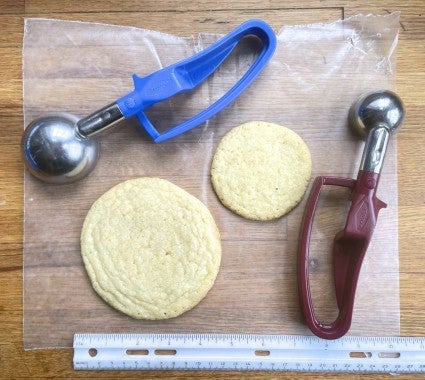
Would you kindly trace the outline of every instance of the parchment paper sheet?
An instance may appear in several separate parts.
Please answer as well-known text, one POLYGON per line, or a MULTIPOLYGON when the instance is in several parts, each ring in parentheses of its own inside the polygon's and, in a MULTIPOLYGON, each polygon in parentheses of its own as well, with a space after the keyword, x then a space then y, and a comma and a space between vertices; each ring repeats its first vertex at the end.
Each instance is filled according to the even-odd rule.
MULTIPOLYGON (((24 265, 24 348, 70 347, 75 332, 106 333, 222 333, 311 334, 304 324, 298 302, 296 268, 298 236, 305 200, 287 216, 272 222, 247 221, 229 211, 220 204, 212 189, 209 172, 212 156, 222 136, 237 124, 252 120, 262 120, 282 124, 299 133, 309 146, 313 161, 313 178, 317 175, 335 175, 355 178, 364 143, 351 134, 347 126, 347 113, 352 102, 366 90, 393 88, 399 14, 384 16, 360 15, 330 24, 317 24, 282 27, 278 34, 278 49, 265 70, 248 90, 232 105, 204 124, 166 143, 155 145, 132 119, 102 137, 100 161, 89 178, 74 184, 55 186, 44 184, 25 173, 24 265), (214 287, 198 306, 178 318, 158 322, 134 320, 116 311, 103 302, 92 289, 80 256, 79 236, 83 220, 92 203, 109 188, 122 181, 141 176, 157 176, 171 181, 200 199, 211 211, 221 232, 223 252, 221 269, 214 287)), ((195 53, 216 40, 218 35, 205 34, 183 38, 147 30, 109 25, 41 19, 27 19, 25 23, 23 66, 25 124, 47 112, 64 111, 83 117, 132 90, 131 74, 143 76, 195 53)), ((392 137, 387 155, 378 194, 389 206, 380 213, 376 230, 361 272, 350 335, 399 335, 399 303, 396 138, 392 137)), ((315 224, 311 257, 313 293, 319 316, 330 319, 335 313, 330 265, 330 245, 333 236, 344 223, 347 193, 323 197, 315 224)), ((241 50, 191 95, 180 96, 152 109, 149 114, 156 124, 166 127, 202 109, 219 97, 252 62, 253 54, 241 50)))

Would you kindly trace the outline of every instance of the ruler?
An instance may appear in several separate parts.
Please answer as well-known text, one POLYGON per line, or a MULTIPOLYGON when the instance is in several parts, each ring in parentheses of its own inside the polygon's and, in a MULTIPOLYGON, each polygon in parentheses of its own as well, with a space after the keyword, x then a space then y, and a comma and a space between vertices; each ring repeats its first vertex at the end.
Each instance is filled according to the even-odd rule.
POLYGON ((329 372, 388 373, 425 373, 425 337, 344 337, 333 341, 320 339, 314 336, 282 335, 220 334, 75 334, 73 343, 74 353, 73 363, 75 370, 244 370, 329 372))

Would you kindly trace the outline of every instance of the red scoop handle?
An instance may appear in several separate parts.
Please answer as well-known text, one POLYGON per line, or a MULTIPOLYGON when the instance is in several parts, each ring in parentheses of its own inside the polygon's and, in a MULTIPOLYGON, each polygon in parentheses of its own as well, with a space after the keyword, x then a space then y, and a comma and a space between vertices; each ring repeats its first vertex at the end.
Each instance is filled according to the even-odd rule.
POLYGON ((307 325, 315 335, 325 339, 337 339, 346 334, 351 325, 352 315, 357 282, 363 260, 375 227, 379 210, 387 205, 376 197, 376 192, 379 180, 379 174, 367 171, 359 170, 357 180, 344 178, 321 176, 315 179, 306 207, 301 231, 299 248, 298 277, 299 294, 302 311, 307 325), (324 323, 318 320, 315 314, 311 296, 309 281, 309 247, 314 217, 323 185, 343 186, 352 189, 351 200, 351 205, 347 218, 345 228, 335 236, 333 250, 333 266, 336 297, 338 309, 338 316, 332 323, 324 323))

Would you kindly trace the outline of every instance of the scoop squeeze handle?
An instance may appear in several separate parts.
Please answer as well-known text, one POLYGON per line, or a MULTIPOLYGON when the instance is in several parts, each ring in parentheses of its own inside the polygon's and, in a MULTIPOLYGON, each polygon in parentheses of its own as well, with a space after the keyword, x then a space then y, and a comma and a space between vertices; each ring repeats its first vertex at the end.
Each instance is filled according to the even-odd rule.
POLYGON ((376 197, 376 192, 379 180, 379 173, 360 170, 356 181, 355 179, 321 176, 315 179, 306 207, 300 239, 298 271, 299 292, 301 306, 307 325, 315 335, 325 339, 337 339, 346 334, 351 324, 356 287, 362 263, 375 227, 379 210, 387 205, 376 197), (319 321, 314 311, 309 282, 309 248, 314 216, 322 189, 324 185, 329 185, 346 187, 352 189, 351 204, 344 229, 335 235, 333 249, 333 266, 335 289, 338 311, 338 316, 332 323, 326 323, 319 321))
POLYGON ((155 142, 161 142, 176 136, 189 130, 207 120, 229 104, 246 89, 262 70, 273 54, 276 47, 276 37, 270 26, 263 21, 254 19, 242 24, 217 42, 195 55, 142 78, 133 74, 134 91, 117 100, 118 106, 125 118, 137 115, 140 122, 155 142), (191 90, 200 84, 214 72, 229 55, 244 36, 255 35, 262 42, 262 49, 255 61, 251 66, 233 87, 217 101, 193 117, 179 124, 172 127, 162 134, 156 129, 146 115, 144 110, 179 93, 191 90))

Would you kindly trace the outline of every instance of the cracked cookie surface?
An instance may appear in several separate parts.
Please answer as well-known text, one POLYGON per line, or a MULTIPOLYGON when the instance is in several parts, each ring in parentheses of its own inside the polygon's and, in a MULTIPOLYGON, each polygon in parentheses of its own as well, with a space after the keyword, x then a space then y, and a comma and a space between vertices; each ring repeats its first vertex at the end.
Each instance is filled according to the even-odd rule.
POLYGON ((215 191, 222 204, 234 212, 248 219, 259 220, 269 220, 279 218, 293 209, 301 200, 308 186, 311 174, 312 165, 310 152, 306 144, 298 134, 287 128, 277 124, 258 121, 253 121, 238 126, 229 131, 223 138, 217 147, 211 166, 211 180, 215 191))
POLYGON ((91 207, 84 221, 81 236, 81 252, 86 269, 94 289, 109 305, 134 318, 155 320, 175 317, 194 307, 204 298, 213 285, 219 269, 221 257, 221 245, 219 232, 211 214, 202 202, 181 188, 164 179, 146 177, 126 181, 115 186, 101 196, 91 207))

